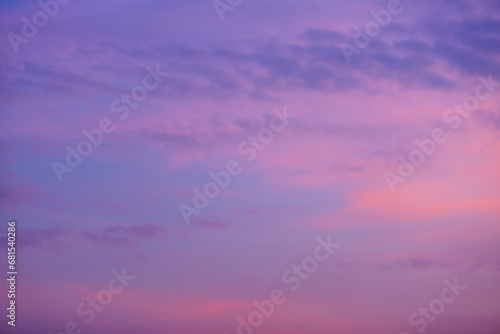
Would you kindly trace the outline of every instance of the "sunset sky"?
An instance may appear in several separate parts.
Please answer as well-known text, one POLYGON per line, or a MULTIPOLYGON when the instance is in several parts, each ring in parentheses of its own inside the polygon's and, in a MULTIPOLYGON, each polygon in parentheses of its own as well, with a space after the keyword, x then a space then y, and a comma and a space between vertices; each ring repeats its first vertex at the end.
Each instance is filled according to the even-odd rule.
POLYGON ((0 283, 2 307, 0 333, 39 334, 71 333, 72 321, 83 334, 385 334, 500 334, 500 0, 443 0, 343 0, 242 0, 137 0, 40 0, 0 1, 0 254, 2 277, 7 278, 7 221, 16 220, 17 258, 16 327, 7 324, 7 281, 0 283), (99 311, 91 318, 76 310, 90 299, 101 297, 122 270, 134 277, 99 311), (260 326, 240 326, 257 309, 253 302, 269 299, 276 289, 286 298, 260 326), (297 287, 290 283, 294 265, 302 266, 319 252, 326 257, 297 287), (441 303, 443 289, 456 280, 465 287, 451 303, 441 303), (445 305, 445 310, 428 321, 419 311, 432 305, 445 305), (213 181, 214 172, 227 178, 223 187, 213 181), (327 239, 338 246, 333 253, 328 253, 327 239))

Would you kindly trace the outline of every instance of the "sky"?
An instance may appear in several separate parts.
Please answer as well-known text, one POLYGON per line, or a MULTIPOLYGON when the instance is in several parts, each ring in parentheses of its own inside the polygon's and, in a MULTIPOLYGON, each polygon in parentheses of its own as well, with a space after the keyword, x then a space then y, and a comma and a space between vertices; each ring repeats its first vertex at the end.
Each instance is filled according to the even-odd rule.
POLYGON ((3 256, 0 290, 3 311, 0 333, 213 334, 389 334, 499 334, 500 324, 500 0, 393 0, 311 1, 285 0, 162 0, 60 0, 0 1, 0 242, 3 256), (15 298, 8 297, 8 226, 15 220, 16 286, 15 298), (7 315, 11 300, 15 300, 15 323, 7 315))

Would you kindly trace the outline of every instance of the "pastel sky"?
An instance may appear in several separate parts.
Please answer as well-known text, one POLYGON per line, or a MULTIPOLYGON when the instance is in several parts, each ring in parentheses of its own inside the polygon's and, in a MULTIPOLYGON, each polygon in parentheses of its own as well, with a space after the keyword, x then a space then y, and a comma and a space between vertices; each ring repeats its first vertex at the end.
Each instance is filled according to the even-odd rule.
POLYGON ((63 333, 68 322, 75 321, 82 333, 103 334, 238 334, 238 317, 245 319, 257 309, 252 302, 268 299, 274 289, 282 290, 286 298, 253 334, 392 334, 424 332, 430 334, 500 334, 500 15, 500 0, 400 0, 397 11, 366 45, 355 45, 356 30, 375 20, 370 11, 388 11, 391 1, 245 0, 219 16, 211 0, 72 0, 58 8, 32 38, 23 37, 24 16, 29 22, 41 8, 36 0, 0 1, 0 243, 3 278, 7 271, 7 221, 17 221, 17 262, 16 327, 7 325, 7 281, 1 279, 1 333, 63 333), (242 169, 207 207, 189 215, 188 225, 178 207, 182 204, 193 208, 194 188, 202 190, 212 179, 208 173, 222 171, 234 159, 242 169), (67 145, 76 150, 79 142, 86 139, 81 131, 97 129, 103 119, 111 120, 113 128, 81 163, 58 177, 53 161, 66 165, 67 145), (314 254, 320 237, 341 244, 294 292, 281 275, 314 254), (123 267, 134 278, 89 322, 75 311, 81 303, 99 294, 123 267), (410 315, 440 298, 445 282, 456 280, 467 288, 434 319, 418 326, 409 323, 410 315), (442 139, 407 178, 399 175, 400 156, 407 160, 418 147, 414 140, 429 142, 437 128, 442 139), (165 74, 134 108, 113 102, 144 83, 143 78, 158 69, 165 74), (249 140, 272 124, 284 125, 250 162, 240 147, 251 148, 249 140), (479 100, 471 112, 458 113, 453 105, 479 100), (286 112, 295 117, 276 121, 276 113, 286 112), (11 32, 26 40, 13 45, 11 32), (357 50, 346 59, 346 44, 357 50), (391 189, 386 175, 398 178, 391 189))

